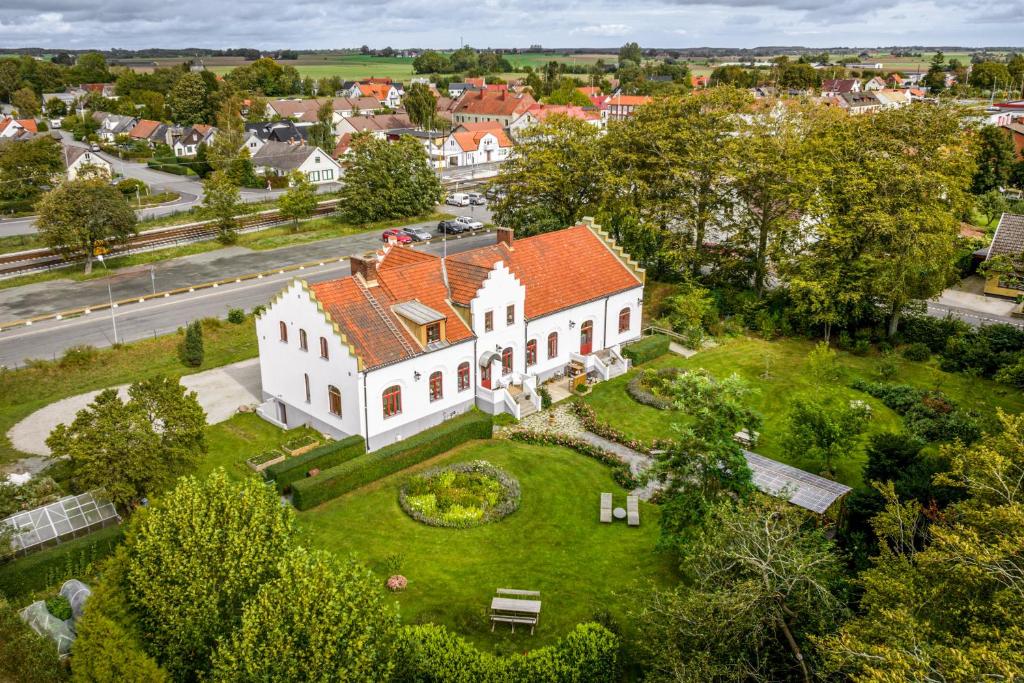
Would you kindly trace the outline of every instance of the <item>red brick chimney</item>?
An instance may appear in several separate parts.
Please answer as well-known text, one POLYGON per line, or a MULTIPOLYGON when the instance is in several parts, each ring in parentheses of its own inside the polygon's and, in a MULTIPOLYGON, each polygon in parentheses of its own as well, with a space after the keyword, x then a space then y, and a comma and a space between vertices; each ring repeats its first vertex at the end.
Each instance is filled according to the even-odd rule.
POLYGON ((372 254, 367 256, 350 255, 350 268, 353 276, 361 276, 365 284, 372 284, 376 283, 377 277, 377 260, 372 254))
POLYGON ((514 239, 514 231, 512 228, 504 227, 499 227, 496 232, 497 236, 497 244, 505 244, 508 248, 512 248, 514 239))

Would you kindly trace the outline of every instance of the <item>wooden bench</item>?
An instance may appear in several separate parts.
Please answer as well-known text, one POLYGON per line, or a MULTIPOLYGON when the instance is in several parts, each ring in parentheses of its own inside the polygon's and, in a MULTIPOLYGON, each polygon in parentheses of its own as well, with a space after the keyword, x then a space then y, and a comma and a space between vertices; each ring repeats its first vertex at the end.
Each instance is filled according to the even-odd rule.
POLYGON ((499 595, 504 595, 537 597, 541 596, 539 591, 514 589, 497 589, 496 592, 499 595))
POLYGON ((638 500, 638 496, 634 495, 627 495, 627 522, 629 526, 639 526, 640 524, 638 500))
POLYGON ((612 493, 601 493, 600 500, 600 521, 603 523, 612 523, 612 493))
MULTIPOLYGON (((489 616, 492 623, 492 633, 497 622, 512 624, 512 633, 514 633, 516 623, 530 625, 532 635, 536 626, 539 622, 541 607, 541 601, 508 597, 493 597, 489 616)), ((505 595, 539 597, 539 592, 535 591, 512 589, 497 589, 498 596, 505 595)))
POLYGON ((531 626, 531 634, 532 636, 538 620, 536 617, 514 616, 495 614, 491 614, 492 628, 493 633, 497 622, 512 624, 512 633, 514 634, 516 624, 526 624, 531 626))

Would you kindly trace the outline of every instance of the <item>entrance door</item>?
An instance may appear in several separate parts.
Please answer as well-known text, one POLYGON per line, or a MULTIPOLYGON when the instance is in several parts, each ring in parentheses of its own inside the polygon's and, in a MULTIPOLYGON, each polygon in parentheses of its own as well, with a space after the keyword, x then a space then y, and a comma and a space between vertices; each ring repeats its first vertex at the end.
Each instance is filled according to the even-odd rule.
POLYGON ((593 321, 588 321, 583 323, 581 330, 580 353, 582 355, 588 355, 592 353, 593 341, 593 321))
POLYGON ((288 423, 286 406, 284 403, 279 401, 278 403, 279 411, 279 418, 281 423, 287 426, 288 423))
POLYGON ((491 389, 491 370, 489 362, 487 365, 482 367, 480 372, 481 384, 484 388, 491 389))

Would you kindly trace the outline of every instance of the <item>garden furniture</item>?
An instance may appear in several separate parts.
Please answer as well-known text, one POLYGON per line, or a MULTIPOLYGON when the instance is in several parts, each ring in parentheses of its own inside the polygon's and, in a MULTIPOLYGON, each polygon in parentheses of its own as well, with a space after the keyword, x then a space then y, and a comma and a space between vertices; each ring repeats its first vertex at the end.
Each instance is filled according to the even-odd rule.
POLYGON ((638 499, 638 495, 627 495, 627 510, 628 518, 627 522, 629 526, 639 526, 640 522, 639 514, 638 499))
POLYGON ((610 523, 612 520, 612 493, 601 493, 600 506, 600 521, 603 523, 610 523))

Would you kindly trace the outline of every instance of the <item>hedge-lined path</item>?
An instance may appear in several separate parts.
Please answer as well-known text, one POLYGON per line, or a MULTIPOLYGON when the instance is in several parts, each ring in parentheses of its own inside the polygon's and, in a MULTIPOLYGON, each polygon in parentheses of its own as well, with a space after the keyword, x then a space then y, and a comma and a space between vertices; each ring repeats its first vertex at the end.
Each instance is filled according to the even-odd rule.
MULTIPOLYGON (((206 412, 208 425, 225 421, 237 413, 241 406, 251 406, 260 402, 261 387, 258 357, 202 372, 183 376, 180 381, 187 389, 196 393, 200 404, 206 412)), ((9 430, 8 435, 15 449, 40 456, 49 456, 51 452, 44 441, 58 424, 71 422, 77 413, 91 403, 101 391, 96 390, 57 401, 31 414, 16 424, 9 430)), ((36 473, 49 464, 47 458, 32 457, 19 460, 10 466, 9 471, 15 473, 36 473)), ((127 398, 128 384, 123 384, 115 387, 123 398, 127 398)))
MULTIPOLYGON (((643 480, 643 475, 654 465, 654 458, 604 438, 585 429, 581 421, 573 412, 568 403, 563 403, 541 412, 535 413, 523 419, 518 426, 533 431, 552 433, 579 438, 614 454, 621 460, 628 464, 633 475, 643 480)), ((658 488, 657 482, 652 480, 632 491, 643 500, 649 500, 658 488)))

